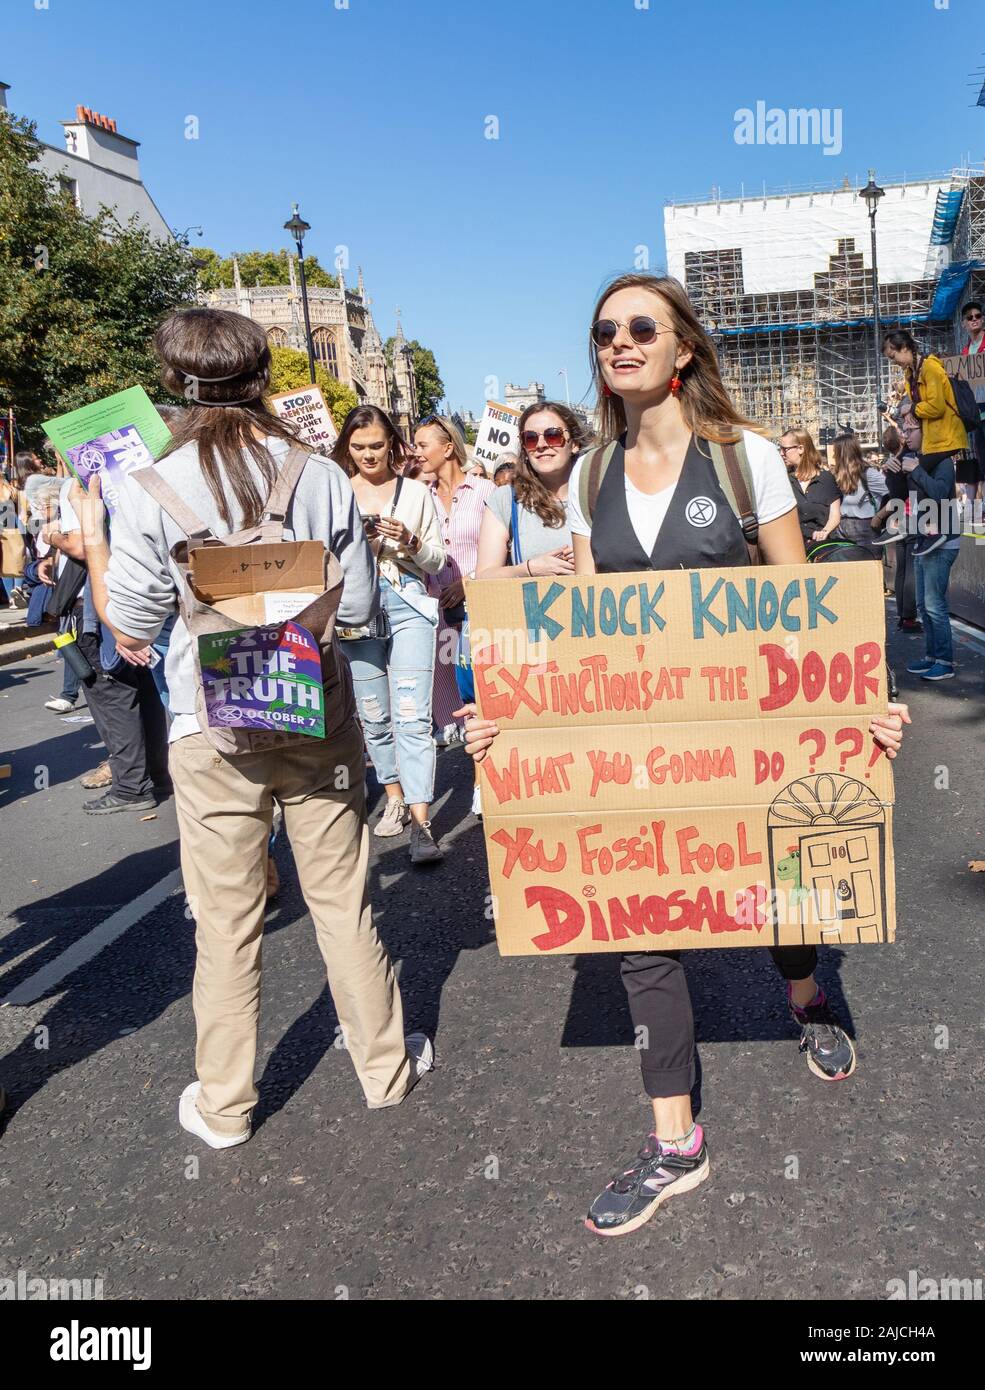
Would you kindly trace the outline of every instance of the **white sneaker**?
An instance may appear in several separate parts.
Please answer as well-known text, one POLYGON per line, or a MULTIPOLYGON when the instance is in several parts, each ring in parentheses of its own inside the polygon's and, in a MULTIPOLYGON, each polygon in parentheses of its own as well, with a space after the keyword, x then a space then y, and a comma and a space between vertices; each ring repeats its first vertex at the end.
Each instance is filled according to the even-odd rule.
POLYGON ((216 1133, 209 1128, 197 1107, 196 1101, 201 1089, 201 1081, 195 1081, 187 1086, 180 1096, 178 1117, 179 1123, 183 1129, 201 1139, 213 1149, 224 1149, 240 1145, 248 1141, 252 1135, 249 1126, 243 1135, 224 1135, 216 1133))
POLYGON ((405 1043, 408 1052, 414 1060, 415 1066, 415 1077, 419 1079, 434 1068, 434 1049, 431 1041, 423 1032, 415 1032, 405 1036, 405 1043))
POLYGON ((476 784, 474 788, 472 802, 472 814, 477 818, 482 818, 481 792, 481 788, 480 784, 476 784))
POLYGON ((53 697, 44 703, 44 708, 60 714, 67 713, 75 708, 75 702, 66 699, 63 697, 53 697))
POLYGON ((440 730, 435 736, 435 745, 439 748, 448 748, 458 746, 464 743, 464 732, 456 723, 449 723, 440 730))
POLYGON ((391 837, 400 835, 411 819, 409 811, 405 802, 399 798, 388 797, 383 813, 373 831, 374 835, 380 837, 391 837))

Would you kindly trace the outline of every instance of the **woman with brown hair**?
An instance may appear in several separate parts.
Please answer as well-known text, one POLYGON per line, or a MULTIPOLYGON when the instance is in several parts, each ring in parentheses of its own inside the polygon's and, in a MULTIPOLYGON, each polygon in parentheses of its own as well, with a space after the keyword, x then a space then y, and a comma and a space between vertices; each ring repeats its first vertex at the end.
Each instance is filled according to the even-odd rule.
MULTIPOLYGON (((681 285, 671 278, 634 274, 619 277, 602 292, 592 317, 590 357, 599 396, 602 440, 612 444, 604 476, 592 468, 598 491, 582 506, 581 476, 596 455, 591 452, 578 461, 568 487, 576 574, 587 575, 666 569, 743 566, 749 563, 747 536, 726 495, 710 456, 709 442, 743 444, 749 467, 761 555, 766 564, 804 564, 805 556, 791 491, 776 449, 751 428, 732 404, 721 381, 714 346, 699 323, 681 285)), ((624 1164, 592 1205, 586 1224, 590 1230, 605 1237, 625 1234, 642 1226, 666 1197, 692 1189, 709 1175, 704 1132, 693 1120, 690 1094, 696 1077, 693 1018, 683 966, 675 952, 652 951, 623 956, 622 975, 640 1048, 644 1085, 652 1104, 652 1127, 637 1157, 624 1164)), ((814 979, 815 948, 771 948, 811 1071, 828 1082, 843 1079, 855 1069, 855 1050, 814 979)), ((905 706, 892 707, 888 717, 873 719, 870 729, 893 756, 900 745, 905 706)), ((471 715, 467 722, 467 751, 481 760, 499 732, 495 723, 471 715)))
POLYGON ((434 414, 424 417, 414 429, 414 456, 419 468, 419 479, 429 488, 440 526, 446 562, 430 582, 430 592, 438 598, 439 620, 433 694, 433 717, 438 748, 462 743, 462 732, 453 715, 460 702, 455 675, 456 654, 465 617, 464 580, 475 574, 477 542, 485 503, 495 488, 480 466, 477 471, 469 469, 465 440, 451 419, 434 414))
MULTIPOLYGON (((185 890, 196 925, 197 957, 193 990, 199 1080, 184 1089, 179 1106, 180 1126, 216 1149, 242 1144, 251 1136, 265 901, 265 868, 274 802, 281 806, 346 1046, 371 1109, 401 1102, 434 1059, 430 1042, 421 1033, 404 1037, 400 996, 388 956, 375 930, 367 889, 368 842, 365 802, 364 753, 347 666, 334 645, 322 653, 325 737, 286 736, 295 742, 231 757, 218 752, 200 730, 195 707, 203 695, 188 629, 178 616, 166 658, 171 711, 170 748, 185 890)), ((177 560, 200 525, 216 539, 253 526, 266 514, 273 486, 284 468, 298 466, 298 437, 264 404, 270 381, 270 355, 264 331, 243 315, 211 309, 188 309, 167 318, 153 339, 167 389, 190 402, 146 490, 137 473, 126 477, 114 519, 111 554, 98 486, 88 495, 75 483, 71 497, 81 523, 96 609, 122 646, 134 651, 146 648, 177 609, 183 581, 177 560), (158 479, 167 484, 190 534, 154 496, 158 479)), ((338 559, 344 580, 337 621, 354 626, 373 620, 378 604, 375 568, 349 480, 334 463, 307 452, 283 518, 284 539, 319 541, 338 559)))
POLYGON ((438 614, 436 600, 427 594, 427 582, 445 563, 445 551, 429 488, 394 468, 409 452, 390 417, 376 406, 360 406, 349 413, 331 455, 350 475, 355 496, 379 568, 380 620, 373 628, 354 633, 342 644, 352 670, 356 702, 374 769, 387 794, 384 810, 373 831, 377 837, 396 837, 411 822, 410 859, 416 865, 440 860, 442 852, 431 832, 430 807, 434 784, 435 756, 431 716, 438 614))
POLYGON ((805 544, 824 542, 838 526, 841 518, 841 493, 832 474, 826 467, 809 433, 801 429, 789 429, 779 439, 779 452, 787 468, 797 503, 802 534, 805 544))
POLYGON ((868 467, 857 438, 854 434, 841 434, 834 439, 832 474, 841 494, 839 531, 842 535, 872 554, 874 558, 881 558, 874 537, 881 526, 880 503, 876 495, 877 488, 883 497, 888 492, 879 469, 868 467))
POLYGON ((585 444, 586 431, 576 415, 567 406, 552 402, 541 402, 528 406, 519 419, 520 451, 512 484, 497 488, 487 502, 480 533, 476 571, 476 579, 496 579, 535 575, 568 574, 575 572, 568 513, 569 479, 578 454, 585 444))

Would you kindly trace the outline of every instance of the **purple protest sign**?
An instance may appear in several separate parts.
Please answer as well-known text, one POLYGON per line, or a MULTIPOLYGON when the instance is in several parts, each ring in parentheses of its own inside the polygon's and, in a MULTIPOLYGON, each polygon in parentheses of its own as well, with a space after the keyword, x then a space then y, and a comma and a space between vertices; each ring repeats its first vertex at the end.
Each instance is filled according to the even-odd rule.
POLYGON ((125 426, 100 435, 86 443, 67 449, 67 458, 83 486, 87 488, 92 477, 98 475, 100 479, 101 493, 111 516, 115 513, 124 475, 132 469, 146 467, 154 463, 154 457, 135 426, 125 426))
POLYGON ((269 627, 236 629, 198 637, 198 650, 209 725, 216 727, 243 728, 259 731, 297 732, 320 738, 325 736, 324 705, 320 649, 309 631, 290 621, 269 627))

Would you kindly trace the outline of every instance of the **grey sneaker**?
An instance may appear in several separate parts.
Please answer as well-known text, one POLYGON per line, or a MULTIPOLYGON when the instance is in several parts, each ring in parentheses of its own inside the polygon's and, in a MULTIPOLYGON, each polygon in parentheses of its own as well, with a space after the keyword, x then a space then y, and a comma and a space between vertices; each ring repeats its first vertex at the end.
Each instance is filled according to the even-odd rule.
POLYGON ((130 799, 122 797, 113 792, 109 791, 99 798, 84 802, 81 807, 86 814, 107 814, 130 811, 151 811, 156 808, 157 802, 153 796, 130 799))
POLYGON ((706 1180, 711 1170, 702 1127, 697 1125, 694 1146, 686 1153, 682 1153, 674 1146, 664 1147, 654 1133, 649 1134, 635 1160, 617 1174, 592 1204, 584 1225, 595 1234, 612 1237, 627 1234, 642 1226, 668 1197, 692 1190, 706 1180))
POLYGON ((853 1045, 830 1006, 823 990, 819 986, 814 1001, 805 1007, 795 1006, 790 998, 790 987, 788 984, 788 1003, 795 1022, 801 1027, 800 1051, 806 1053, 809 1069, 823 1081, 840 1081, 852 1075, 856 1066, 856 1053, 853 1045))
POLYGON ((430 821, 419 823, 415 821, 412 826, 411 834, 410 853, 411 863, 415 865, 437 861, 443 859, 443 852, 433 838, 430 821))
POLYGON ((388 798, 383 813, 373 831, 374 835, 378 837, 391 837, 400 835, 410 819, 410 814, 405 802, 399 798, 388 798))

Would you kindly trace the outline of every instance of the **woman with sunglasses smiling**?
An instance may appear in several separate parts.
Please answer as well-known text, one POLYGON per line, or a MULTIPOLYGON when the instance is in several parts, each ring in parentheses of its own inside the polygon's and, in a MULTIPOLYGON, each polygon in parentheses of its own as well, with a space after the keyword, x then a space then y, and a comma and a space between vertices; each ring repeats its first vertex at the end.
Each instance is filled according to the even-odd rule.
MULTIPOLYGON (((750 563, 745 534, 718 480, 707 442, 743 442, 751 474, 760 553, 767 564, 805 564, 805 554, 789 482, 776 448, 752 431, 730 400, 722 383, 713 345, 699 323, 681 285, 672 278, 633 274, 620 277, 603 292, 592 318, 591 366, 600 394, 601 437, 617 444, 593 502, 590 488, 583 508, 579 477, 597 455, 588 454, 575 465, 568 489, 576 574, 585 575, 667 569, 742 566, 750 563)), ((622 956, 622 976, 637 1037, 647 1044, 639 1049, 644 1085, 652 1104, 653 1125, 637 1157, 623 1164, 592 1205, 586 1224, 590 1231, 605 1236, 625 1235, 643 1225, 667 1197, 691 1190, 707 1178, 710 1166, 702 1127, 693 1122, 690 1093, 696 1078, 693 1017, 679 952, 651 951, 622 956)), ((774 963, 787 983, 789 1003, 811 1071, 825 1080, 840 1080, 855 1070, 855 1050, 814 980, 815 948, 771 948, 774 963)), ((873 720, 869 728, 893 758, 901 743, 905 706, 891 706, 888 716, 873 720)), ((498 732, 496 723, 468 718, 466 750, 481 760, 498 732)))
POLYGON ((462 731, 454 716, 460 699, 455 672, 460 633, 465 620, 464 577, 474 578, 479 532, 486 502, 495 486, 483 473, 468 473, 465 441, 454 423, 445 417, 430 415, 421 420, 414 432, 414 456, 418 464, 420 481, 429 487, 439 521, 446 560, 444 567, 431 579, 430 592, 437 595, 440 616, 433 693, 433 716, 438 747, 462 743, 462 731))
POLYGON ((574 574, 574 560, 568 516, 568 483, 578 453, 585 443, 585 429, 570 408, 550 401, 529 405, 519 419, 520 451, 512 484, 497 488, 486 504, 479 538, 476 579, 487 579, 574 574))

